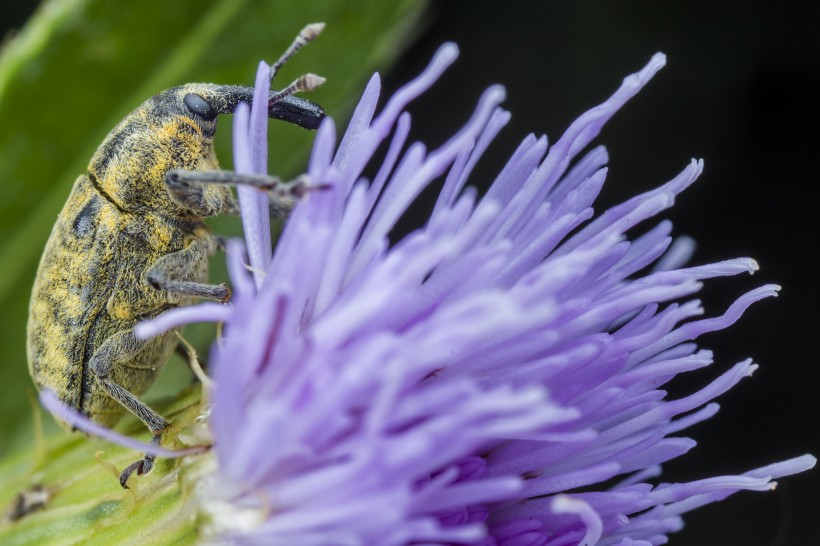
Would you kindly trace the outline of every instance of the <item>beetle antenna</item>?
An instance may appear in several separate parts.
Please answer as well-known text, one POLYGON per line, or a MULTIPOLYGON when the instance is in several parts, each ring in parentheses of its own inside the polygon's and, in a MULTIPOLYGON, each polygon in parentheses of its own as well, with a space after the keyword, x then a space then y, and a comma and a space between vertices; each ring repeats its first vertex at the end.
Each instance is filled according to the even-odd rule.
POLYGON ((275 76, 281 67, 303 47, 316 38, 321 33, 325 26, 325 23, 313 23, 307 25, 302 29, 289 47, 271 67, 271 81, 275 76))
POLYGON ((284 89, 273 94, 269 98, 269 106, 280 101, 284 98, 299 92, 310 91, 322 85, 326 80, 326 78, 310 73, 301 76, 287 87, 284 89))

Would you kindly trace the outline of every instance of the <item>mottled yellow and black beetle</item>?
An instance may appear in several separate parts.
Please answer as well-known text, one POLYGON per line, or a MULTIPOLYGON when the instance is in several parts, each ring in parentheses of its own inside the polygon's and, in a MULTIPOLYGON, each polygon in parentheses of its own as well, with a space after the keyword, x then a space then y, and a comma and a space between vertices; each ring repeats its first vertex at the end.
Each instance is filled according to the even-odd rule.
MULTIPOLYGON (((33 288, 28 325, 28 359, 30 374, 39 389, 49 388, 65 403, 103 426, 114 426, 127 408, 152 431, 155 446, 169 423, 137 398, 150 386, 178 343, 174 331, 143 341, 134 337, 134 325, 172 308, 189 304, 199 298, 226 302, 231 294, 225 285, 207 284, 208 259, 220 245, 202 219, 219 214, 235 214, 239 211, 228 184, 248 184, 271 190, 271 211, 282 213, 307 189, 305 177, 284 183, 273 177, 243 175, 219 170, 213 144, 218 114, 232 113, 240 102, 252 102, 253 88, 211 84, 189 84, 163 91, 142 104, 115 127, 92 157, 86 174, 79 176, 46 244, 33 288)), ((316 129, 325 115, 321 106, 291 96, 294 92, 309 90, 321 84, 323 79, 308 73, 284 90, 270 93, 268 115, 310 129, 316 129)), ((272 73, 323 29, 323 24, 308 25, 272 68, 272 73)), ((131 473, 144 474, 152 469, 155 456, 148 454, 122 471, 120 481, 124 488, 131 473)))

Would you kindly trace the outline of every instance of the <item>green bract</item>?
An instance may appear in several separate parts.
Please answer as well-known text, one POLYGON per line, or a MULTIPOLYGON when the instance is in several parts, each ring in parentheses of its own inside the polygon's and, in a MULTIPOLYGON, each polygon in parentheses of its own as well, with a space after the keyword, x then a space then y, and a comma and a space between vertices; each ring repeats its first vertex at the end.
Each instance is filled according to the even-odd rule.
MULTIPOLYGON (((214 463, 212 453, 177 459, 167 458, 160 459, 151 474, 140 480, 132 480, 130 491, 120 488, 118 480, 120 468, 134 458, 134 451, 94 438, 87 438, 79 434, 53 434, 38 449, 35 457, 30 450, 5 459, 0 466, 0 505, 6 510, 13 508, 20 493, 42 485, 47 499, 43 508, 31 512, 15 521, 9 521, 9 511, 4 511, 0 525, 0 545, 135 544, 142 546, 195 544, 197 540, 195 508, 189 500, 194 478, 198 470, 214 463)), ((168 447, 181 446, 180 438, 192 439, 191 431, 200 412, 199 387, 192 388, 173 402, 157 405, 165 413, 174 419, 175 425, 168 439, 168 447)), ((147 440, 143 425, 130 418, 119 430, 147 440)))

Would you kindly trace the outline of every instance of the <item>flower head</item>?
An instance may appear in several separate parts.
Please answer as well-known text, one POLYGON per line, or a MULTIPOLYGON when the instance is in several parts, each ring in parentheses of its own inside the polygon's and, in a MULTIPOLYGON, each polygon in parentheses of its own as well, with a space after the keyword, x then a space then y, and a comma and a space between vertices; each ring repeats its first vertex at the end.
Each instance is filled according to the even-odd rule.
MULTIPOLYGON (((713 354, 694 345, 698 335, 730 326, 754 302, 776 294, 777 286, 764 286, 742 296, 721 316, 699 320, 700 302, 691 298, 707 279, 753 272, 758 266, 749 258, 684 268, 692 252, 691 240, 672 241, 670 223, 662 220, 635 238, 627 235, 633 227, 665 211, 701 172, 702 162, 694 160, 669 182, 596 216, 591 207, 606 177, 607 153, 601 146, 583 153, 607 120, 645 85, 666 60, 658 54, 601 105, 585 113, 549 148, 545 137, 526 136, 483 197, 466 184, 476 162, 509 118, 501 86, 487 89, 465 126, 438 149, 407 143, 411 123, 404 107, 428 88, 458 55, 454 45, 445 45, 421 75, 395 94, 376 116, 380 78, 373 76, 337 149, 333 122, 327 119, 317 135, 307 174, 317 187, 291 213, 274 252, 270 247, 266 196, 255 190, 240 189, 250 272, 241 243, 230 242, 228 256, 235 296, 231 307, 209 304, 173 311, 138 329, 143 336, 190 321, 223 320, 225 336, 212 352, 214 385, 210 420, 218 467, 204 479, 198 493, 212 539, 243 544, 361 545, 446 544, 551 545, 648 545, 665 543, 667 534, 682 527, 680 514, 743 489, 770 490, 774 478, 811 468, 815 459, 806 456, 743 474, 679 484, 650 484, 660 473, 660 464, 689 451, 696 443, 676 433, 716 413, 714 399, 754 371, 751 361, 740 362, 691 395, 671 401, 661 388, 678 374, 711 365, 713 354), (393 245, 390 231, 420 192, 441 177, 445 180, 429 220, 393 245), (383 144, 387 152, 372 181, 362 174, 383 144)), ((265 101, 254 101, 254 109, 240 108, 235 115, 235 163, 241 172, 266 173, 265 101)), ((256 92, 267 97, 268 67, 260 67, 256 92)))

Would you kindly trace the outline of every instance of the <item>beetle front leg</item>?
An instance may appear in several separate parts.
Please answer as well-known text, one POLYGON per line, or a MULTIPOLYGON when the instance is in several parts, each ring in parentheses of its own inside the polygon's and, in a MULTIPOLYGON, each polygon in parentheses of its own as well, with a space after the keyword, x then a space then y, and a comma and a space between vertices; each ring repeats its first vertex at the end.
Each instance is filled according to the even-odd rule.
POLYGON ((208 183, 196 182, 176 175, 176 173, 184 173, 189 171, 179 170, 169 171, 164 180, 166 189, 171 199, 181 207, 188 210, 201 217, 210 217, 223 214, 237 214, 238 208, 234 199, 228 187, 215 185, 216 182, 208 183))
POLYGON ((210 236, 207 238, 194 240, 184 249, 164 255, 153 264, 145 275, 145 279, 153 288, 177 294, 202 298, 220 302, 227 302, 230 298, 231 293, 229 288, 224 284, 215 285, 183 280, 192 273, 192 269, 214 254, 221 241, 216 237, 210 236))
MULTIPOLYGON (((242 174, 231 171, 201 171, 173 170, 166 175, 166 186, 174 199, 179 203, 183 193, 188 195, 183 200, 201 199, 203 187, 209 185, 247 186, 257 188, 268 192, 270 214, 275 218, 282 218, 291 210, 296 200, 302 198, 308 191, 326 188, 322 186, 311 186, 309 176, 303 174, 289 181, 283 181, 277 177, 265 175, 242 174)), ((233 202, 233 208, 226 208, 223 212, 237 214, 239 209, 233 202)), ((202 217, 210 214, 201 214, 202 217)))
POLYGON ((294 179, 282 184, 268 193, 269 211, 270 216, 275 219, 280 219, 286 217, 293 207, 297 199, 301 198, 310 189, 324 189, 322 188, 309 186, 309 178, 306 174, 302 174, 294 179))
MULTIPOLYGON (((109 376, 112 369, 115 365, 124 364, 128 362, 146 348, 147 341, 137 339, 132 331, 126 330, 116 333, 107 339, 95 352, 89 361, 88 365, 97 382, 109 396, 118 402, 144 423, 153 435, 151 443, 157 447, 160 443, 162 434, 171 424, 145 404, 129 391, 112 380, 109 376)), ((123 488, 127 488, 127 482, 131 474, 135 471, 140 475, 148 473, 153 467, 155 455, 146 453, 144 457, 126 467, 120 475, 120 483, 123 488)))

